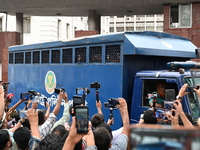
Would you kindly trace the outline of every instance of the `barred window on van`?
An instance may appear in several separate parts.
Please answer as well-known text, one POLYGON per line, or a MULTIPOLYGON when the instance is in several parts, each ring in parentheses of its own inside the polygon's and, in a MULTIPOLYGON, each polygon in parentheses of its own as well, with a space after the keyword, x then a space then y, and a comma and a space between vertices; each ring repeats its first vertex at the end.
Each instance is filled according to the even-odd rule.
POLYGON ((46 50, 42 51, 42 62, 40 63, 49 63, 49 57, 50 51, 49 50, 46 50))
POLYGON ((60 63, 60 50, 52 50, 51 59, 51 63, 60 63))
POLYGON ((86 47, 79 47, 81 48, 76 48, 75 51, 75 63, 86 63, 86 47))
POLYGON ((102 63, 102 46, 91 46, 89 49, 89 62, 92 63, 102 63))
POLYGON ((9 64, 12 64, 13 63, 13 59, 14 57, 13 53, 9 53, 9 64))
POLYGON ((24 62, 24 52, 19 52, 21 53, 15 53, 15 64, 23 64, 24 62))
POLYGON ((68 48, 70 49, 63 49, 62 52, 62 63, 72 63, 72 51, 73 53, 72 48, 68 48))
POLYGON ((31 62, 31 52, 25 52, 25 64, 30 64, 31 62))
POLYGON ((33 54, 33 63, 40 63, 40 51, 34 51, 33 54))
POLYGON ((111 62, 116 63, 120 62, 120 46, 122 45, 107 45, 106 48, 105 62, 111 62))

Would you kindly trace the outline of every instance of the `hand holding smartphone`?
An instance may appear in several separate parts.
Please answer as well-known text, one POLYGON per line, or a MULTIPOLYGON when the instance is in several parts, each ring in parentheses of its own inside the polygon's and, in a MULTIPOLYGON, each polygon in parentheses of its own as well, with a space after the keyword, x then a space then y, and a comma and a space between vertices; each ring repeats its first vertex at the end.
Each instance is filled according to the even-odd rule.
POLYGON ((76 124, 77 132, 79 134, 87 134, 88 132, 88 118, 89 114, 88 110, 88 106, 84 106, 79 105, 75 106, 76 124))

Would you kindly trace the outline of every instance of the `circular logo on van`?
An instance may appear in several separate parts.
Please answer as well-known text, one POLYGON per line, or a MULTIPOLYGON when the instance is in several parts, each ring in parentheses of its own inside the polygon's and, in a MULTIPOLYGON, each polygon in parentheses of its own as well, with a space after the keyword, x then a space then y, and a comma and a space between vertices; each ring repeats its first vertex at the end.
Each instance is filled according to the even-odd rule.
POLYGON ((53 71, 48 71, 45 77, 45 86, 47 93, 52 94, 54 93, 54 89, 56 88, 56 77, 53 71))

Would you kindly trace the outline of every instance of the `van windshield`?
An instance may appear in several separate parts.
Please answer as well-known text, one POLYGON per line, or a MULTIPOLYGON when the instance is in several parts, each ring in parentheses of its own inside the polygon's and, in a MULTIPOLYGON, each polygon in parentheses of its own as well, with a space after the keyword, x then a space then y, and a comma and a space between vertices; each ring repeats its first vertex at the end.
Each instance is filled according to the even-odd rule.
POLYGON ((186 94, 189 96, 189 101, 193 117, 197 119, 200 115, 200 98, 198 98, 198 95, 197 97, 196 92, 194 92, 193 88, 197 87, 193 85, 197 85, 199 84, 200 86, 200 77, 194 77, 194 84, 192 78, 190 77, 186 77, 185 79, 185 83, 189 84, 188 85, 188 92, 190 93, 186 94))

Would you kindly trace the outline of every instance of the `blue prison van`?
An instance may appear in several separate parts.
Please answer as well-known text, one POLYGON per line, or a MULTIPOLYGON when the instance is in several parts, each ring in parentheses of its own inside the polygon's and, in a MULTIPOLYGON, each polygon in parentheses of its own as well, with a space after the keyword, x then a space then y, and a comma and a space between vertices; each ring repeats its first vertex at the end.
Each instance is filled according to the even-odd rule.
MULTIPOLYGON (((135 108, 133 108, 134 104, 140 105, 139 94, 142 92, 132 92, 137 89, 137 85, 134 86, 135 75, 138 71, 153 70, 161 70, 166 69, 166 63, 172 61, 184 61, 196 57, 195 52, 196 46, 188 39, 175 35, 166 33, 145 31, 147 32, 126 32, 102 35, 96 35, 72 39, 73 40, 47 42, 28 45, 18 45, 9 47, 9 87, 8 91, 15 95, 11 104, 12 105, 16 103, 20 98, 20 93, 25 93, 30 90, 34 90, 40 93, 44 97, 46 97, 51 106, 51 111, 57 102, 57 94, 53 93, 55 88, 64 88, 68 95, 69 100, 72 100, 74 95, 76 95, 76 88, 87 88, 91 91, 86 96, 86 102, 89 107, 89 117, 96 113, 97 113, 96 104, 96 91, 94 88, 90 88, 90 84, 96 81, 101 84, 98 90, 99 98, 102 104, 103 113, 106 121, 111 113, 111 108, 104 108, 104 103, 106 103, 112 98, 122 97, 126 99, 131 116, 138 115, 139 111, 135 108), (133 97, 138 98, 137 103, 132 101, 133 97)), ((112 112, 114 116, 114 124, 112 125, 112 129, 118 129, 122 124, 119 110, 115 109, 112 112)), ((44 108, 44 103, 42 99, 39 102, 39 108, 44 108)), ((63 106, 62 104, 58 118, 62 117, 63 106)), ((24 108, 25 104, 21 104, 18 109, 24 108)))

